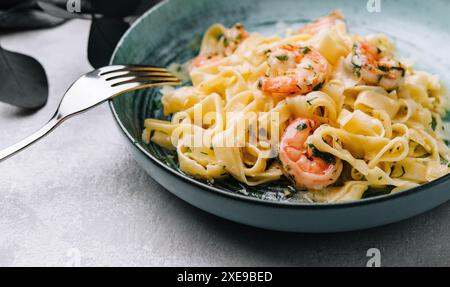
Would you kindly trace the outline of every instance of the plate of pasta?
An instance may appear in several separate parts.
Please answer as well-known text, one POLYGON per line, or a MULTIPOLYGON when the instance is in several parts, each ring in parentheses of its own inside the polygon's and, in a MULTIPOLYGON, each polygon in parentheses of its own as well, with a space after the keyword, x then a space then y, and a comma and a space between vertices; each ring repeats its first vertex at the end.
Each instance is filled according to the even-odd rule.
POLYGON ((231 220, 268 229, 305 232, 330 232, 360 229, 397 221, 423 212, 448 200, 450 124, 447 120, 449 102, 447 86, 450 60, 443 52, 429 48, 450 43, 446 30, 449 24, 445 17, 436 17, 447 3, 437 0, 424 18, 409 2, 372 7, 370 3, 349 3, 345 1, 324 1, 319 4, 308 1, 284 1, 278 4, 271 1, 185 1, 173 0, 163 2, 140 18, 120 41, 112 60, 113 64, 135 64, 150 63, 168 67, 184 82, 184 86, 137 92, 111 100, 111 110, 121 129, 130 140, 131 149, 139 164, 164 187, 179 197, 204 210, 231 220), (170 18, 176 12, 178 17, 159 27, 162 31, 152 32, 152 28, 170 18), (407 19, 418 16, 414 23, 407 19))

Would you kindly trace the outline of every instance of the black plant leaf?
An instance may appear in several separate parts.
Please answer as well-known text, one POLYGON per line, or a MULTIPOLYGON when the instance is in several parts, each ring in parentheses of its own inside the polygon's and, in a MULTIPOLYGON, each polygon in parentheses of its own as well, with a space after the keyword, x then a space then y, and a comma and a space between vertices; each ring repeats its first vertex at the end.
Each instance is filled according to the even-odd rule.
POLYGON ((37 109, 45 106, 48 98, 48 84, 45 71, 40 63, 32 57, 6 50, 0 46, 0 101, 26 109, 37 109))
POLYGON ((90 32, 88 47, 88 60, 95 69, 109 64, 109 62, 116 45, 129 26, 123 19, 113 18, 98 18, 93 15, 90 32))
POLYGON ((0 32, 9 31, 14 31, 26 29, 34 29, 50 27, 58 25, 64 22, 66 20, 48 14, 41 10, 34 1, 27 0, 29 1, 18 1, 6 2, 10 5, 1 6, 0 15, 0 32))
POLYGON ((0 9, 8 9, 12 7, 16 6, 25 2, 31 2, 31 0, 26 1, 22 0, 2 0, 0 3, 0 9))

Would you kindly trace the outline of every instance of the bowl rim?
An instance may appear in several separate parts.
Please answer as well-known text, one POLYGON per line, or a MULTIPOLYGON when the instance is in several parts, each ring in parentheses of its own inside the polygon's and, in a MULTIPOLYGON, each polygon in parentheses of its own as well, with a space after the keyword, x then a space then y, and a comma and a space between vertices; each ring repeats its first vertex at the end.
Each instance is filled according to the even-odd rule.
MULTIPOLYGON (((415 194, 430 189, 445 182, 450 180, 450 173, 444 176, 416 187, 404 191, 368 198, 346 202, 324 203, 313 202, 309 203, 290 201, 275 201, 251 197, 239 193, 231 192, 215 187, 191 177, 186 174, 176 171, 165 164, 150 153, 142 146, 141 141, 137 141, 129 132, 125 127, 119 117, 113 103, 114 99, 110 99, 108 103, 111 112, 116 123, 129 141, 136 148, 143 154, 143 156, 149 159, 157 166, 164 169, 168 173, 181 179, 186 183, 193 187, 199 188, 206 191, 232 199, 245 202, 250 203, 275 207, 291 208, 314 209, 345 208, 355 207, 365 205, 381 203, 387 200, 391 201, 397 199, 415 194)), ((109 64, 112 65, 119 49, 132 31, 146 18, 155 11, 159 9, 170 2, 170 0, 164 0, 151 8, 138 18, 126 31, 118 42, 112 55, 109 64)))

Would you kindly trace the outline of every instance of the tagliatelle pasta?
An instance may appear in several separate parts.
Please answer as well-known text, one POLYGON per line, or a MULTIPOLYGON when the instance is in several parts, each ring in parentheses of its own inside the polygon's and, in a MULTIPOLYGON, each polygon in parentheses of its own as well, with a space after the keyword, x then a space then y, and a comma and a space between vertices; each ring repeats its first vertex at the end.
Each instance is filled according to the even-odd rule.
POLYGON ((312 200, 320 202, 339 202, 361 199, 368 190, 384 188, 390 192, 398 192, 436 179, 449 173, 450 153, 446 143, 445 124, 442 120, 447 110, 447 90, 435 75, 420 71, 397 60, 394 44, 384 35, 370 35, 365 37, 349 34, 341 13, 336 11, 282 37, 278 36, 266 37, 256 33, 248 33, 240 23, 229 29, 217 24, 211 27, 204 35, 200 55, 191 62, 189 73, 193 85, 175 89, 166 87, 162 90, 164 113, 172 116, 170 121, 146 119, 143 140, 147 143, 153 142, 165 148, 176 150, 181 170, 197 179, 212 180, 231 177, 247 185, 257 185, 287 177, 301 190, 305 190, 312 200))

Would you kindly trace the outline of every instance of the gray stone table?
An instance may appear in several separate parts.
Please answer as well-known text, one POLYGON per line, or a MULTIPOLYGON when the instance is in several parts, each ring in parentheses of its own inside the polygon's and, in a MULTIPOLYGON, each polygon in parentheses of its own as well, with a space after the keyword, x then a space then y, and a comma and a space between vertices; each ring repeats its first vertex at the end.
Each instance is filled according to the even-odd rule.
MULTIPOLYGON (((365 266, 368 259, 365 254, 369 248, 378 248, 381 252, 381 264, 385 266, 421 266, 450 265, 450 202, 430 212, 402 222, 370 230, 339 234, 319 235, 292 234, 267 231, 232 223, 201 211, 183 202, 165 190, 139 168, 123 145, 108 108, 104 105, 66 123, 44 140, 13 158, 0 164, 0 266, 62 266, 69 265, 94 266, 333 266, 365 266)), ((86 55, 89 21, 75 20, 53 29, 10 34, 0 38, 1 43, 5 48, 31 55, 38 59, 46 69, 50 85, 50 98, 46 107, 34 114, 0 103, 0 147, 6 147, 38 128, 49 118, 68 85, 81 74, 90 70, 86 55)))

